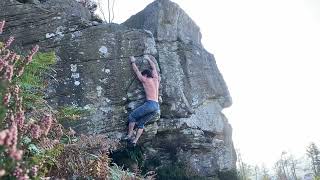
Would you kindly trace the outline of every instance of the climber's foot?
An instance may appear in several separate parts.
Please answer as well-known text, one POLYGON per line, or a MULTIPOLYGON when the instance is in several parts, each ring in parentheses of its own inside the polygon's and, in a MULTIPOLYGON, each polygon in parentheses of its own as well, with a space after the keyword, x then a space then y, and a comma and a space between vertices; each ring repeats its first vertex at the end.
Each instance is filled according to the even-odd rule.
POLYGON ((121 138, 121 141, 125 141, 130 142, 132 141, 132 137, 128 135, 124 136, 121 138))
POLYGON ((136 142, 132 141, 134 140, 129 140, 131 141, 128 141, 128 146, 131 147, 135 147, 136 146, 136 142))

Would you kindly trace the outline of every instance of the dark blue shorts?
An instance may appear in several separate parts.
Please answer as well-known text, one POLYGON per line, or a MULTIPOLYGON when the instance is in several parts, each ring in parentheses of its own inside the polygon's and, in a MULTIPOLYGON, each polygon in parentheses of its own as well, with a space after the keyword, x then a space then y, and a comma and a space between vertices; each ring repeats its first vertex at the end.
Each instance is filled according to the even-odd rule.
POLYGON ((132 112, 130 114, 128 119, 129 123, 132 122, 136 122, 137 127, 142 129, 143 127, 144 129, 144 124, 150 120, 158 113, 160 113, 159 103, 155 101, 149 100, 147 100, 144 104, 139 107, 132 112))

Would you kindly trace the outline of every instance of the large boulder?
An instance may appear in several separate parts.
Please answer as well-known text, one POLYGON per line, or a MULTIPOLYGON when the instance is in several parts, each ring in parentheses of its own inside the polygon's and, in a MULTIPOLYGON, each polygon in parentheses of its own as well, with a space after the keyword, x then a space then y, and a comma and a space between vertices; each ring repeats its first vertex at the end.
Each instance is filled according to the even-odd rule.
POLYGON ((0 2, 0 19, 6 19, 7 23, 3 38, 13 35, 18 39, 14 45, 26 49, 35 44, 39 44, 42 51, 55 51, 57 58, 57 63, 49 81, 49 86, 46 91, 47 99, 53 108, 68 106, 75 106, 88 110, 90 113, 71 126, 80 133, 95 134, 107 134, 111 138, 119 139, 126 131, 128 114, 146 100, 142 85, 136 78, 128 61, 128 56, 136 56, 138 65, 141 69, 150 68, 148 63, 142 58, 146 53, 156 56, 158 69, 161 76, 161 88, 160 92, 161 116, 157 116, 147 125, 139 143, 144 150, 146 160, 160 157, 160 166, 165 166, 177 161, 182 162, 200 176, 209 177, 214 176, 219 171, 235 169, 236 157, 232 141, 232 129, 226 118, 222 113, 222 109, 231 105, 231 99, 226 85, 218 69, 213 55, 206 51, 202 46, 200 29, 192 20, 178 5, 167 0, 157 0, 122 24, 104 24, 97 22, 88 9, 73 0, 50 0, 33 2, 29 1, 6 0, 0 2))
POLYGON ((163 105, 172 116, 188 117, 198 106, 202 104, 208 99, 212 99, 219 100, 219 104, 223 107, 227 107, 231 105, 231 99, 226 85, 218 69, 213 55, 207 52, 203 47, 201 43, 201 35, 199 27, 195 23, 178 5, 168 0, 158 0, 147 6, 144 10, 133 16, 123 23, 124 26, 140 29, 145 29, 152 32, 157 43, 158 57, 158 61, 160 65, 163 89, 164 97, 164 102, 171 102, 163 105))
POLYGON ((158 0, 150 4, 146 8, 123 23, 124 26, 140 29, 145 29, 152 32, 156 41, 158 62, 161 70, 162 97, 163 101, 161 108, 162 112, 156 137, 152 142, 150 146, 154 147, 153 152, 167 154, 172 154, 180 160, 189 164, 197 172, 202 175, 206 176, 214 174, 216 170, 229 170, 235 168, 236 157, 232 141, 232 129, 224 115, 221 113, 222 109, 231 105, 231 99, 229 92, 221 74, 218 69, 213 55, 207 52, 202 46, 200 29, 190 17, 176 4, 168 0, 158 0))

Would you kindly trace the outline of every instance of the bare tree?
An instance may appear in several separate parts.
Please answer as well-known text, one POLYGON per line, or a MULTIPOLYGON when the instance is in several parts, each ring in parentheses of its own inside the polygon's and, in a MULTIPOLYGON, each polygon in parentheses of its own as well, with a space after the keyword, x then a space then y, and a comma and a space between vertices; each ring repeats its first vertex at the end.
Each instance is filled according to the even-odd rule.
POLYGON ((108 14, 109 22, 108 20, 109 24, 111 21, 110 17, 111 19, 110 11, 110 0, 108 0, 108 12, 109 16, 108 14))
POLYGON ((112 9, 112 15, 111 22, 113 22, 114 18, 114 8, 115 0, 113 0, 112 5, 111 11, 112 9))
POLYGON ((107 6, 106 4, 107 8, 108 14, 108 19, 107 21, 105 10, 104 11, 105 7, 106 6, 102 3, 103 1, 101 0, 96 0, 97 2, 97 4, 99 8, 100 13, 104 21, 108 23, 112 23, 114 19, 114 10, 115 0, 107 0, 107 6))
POLYGON ((254 168, 255 176, 255 180, 258 180, 259 171, 259 167, 256 165, 254 168))
POLYGON ((98 0, 96 1, 100 12, 103 19, 103 21, 107 22, 106 17, 104 12, 105 12, 103 9, 103 4, 102 6, 101 0, 98 0))
POLYGON ((266 165, 262 165, 261 169, 262 173, 262 178, 260 179, 265 180, 271 180, 271 178, 269 174, 268 169, 264 166, 266 165))
POLYGON ((293 155, 283 151, 281 154, 280 158, 276 163, 275 165, 276 175, 277 176, 279 180, 298 180, 297 174, 296 172, 298 168, 298 160, 295 159, 293 155))
POLYGON ((298 160, 295 159, 293 155, 290 155, 288 159, 288 162, 290 170, 292 177, 294 180, 298 180, 297 174, 296 172, 298 168, 297 163, 298 165, 298 160))
POLYGON ((239 172, 240 180, 249 180, 251 175, 252 175, 252 170, 251 166, 243 162, 242 157, 242 156, 239 150, 236 151, 237 155, 237 160, 239 172))
POLYGON ((287 176, 285 170, 284 172, 283 163, 282 164, 281 160, 278 160, 275 164, 275 170, 276 176, 278 180, 288 180, 287 176))
POLYGON ((289 179, 288 168, 288 163, 286 155, 287 155, 287 152, 283 151, 281 154, 280 158, 275 164, 275 169, 276 175, 279 180, 287 180, 289 179))

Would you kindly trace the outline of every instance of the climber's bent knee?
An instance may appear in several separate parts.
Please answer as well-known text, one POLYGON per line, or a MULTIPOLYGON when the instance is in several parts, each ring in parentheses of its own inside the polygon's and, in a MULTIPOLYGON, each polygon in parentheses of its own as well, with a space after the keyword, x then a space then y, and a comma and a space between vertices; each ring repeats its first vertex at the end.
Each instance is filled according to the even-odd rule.
POLYGON ((131 113, 128 118, 128 121, 129 123, 136 122, 136 119, 132 117, 131 113))

